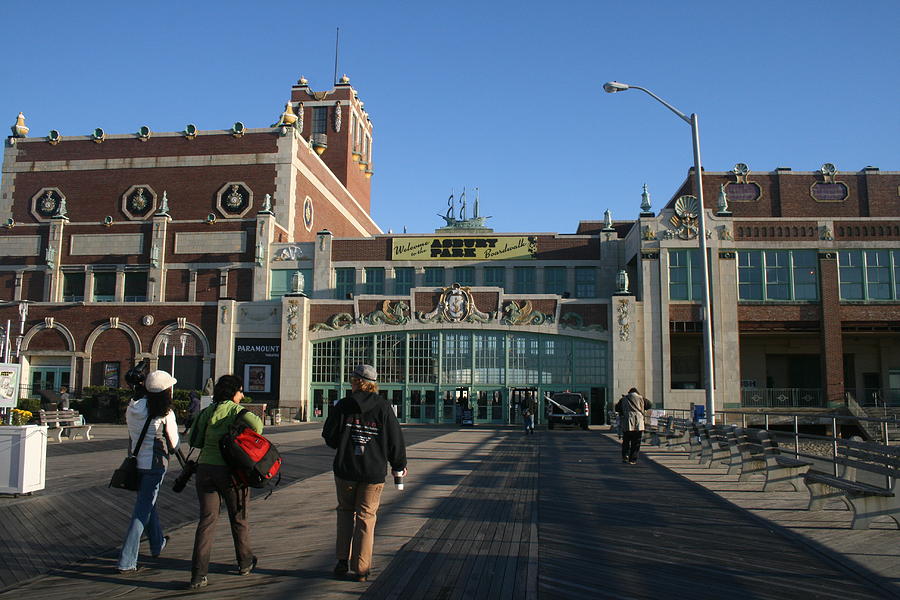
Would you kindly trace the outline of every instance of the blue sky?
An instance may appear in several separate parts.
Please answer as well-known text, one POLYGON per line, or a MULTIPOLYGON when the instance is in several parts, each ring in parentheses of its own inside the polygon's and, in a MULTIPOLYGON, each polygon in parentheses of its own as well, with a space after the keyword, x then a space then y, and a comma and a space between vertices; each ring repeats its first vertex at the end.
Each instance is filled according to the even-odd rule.
POLYGON ((179 131, 190 121, 202 129, 227 129, 238 119, 253 128, 274 123, 299 75, 306 76, 314 90, 332 87, 335 28, 341 27, 340 72, 349 75, 374 122, 373 216, 385 231, 429 232, 441 225, 449 191, 480 187, 482 212, 497 231, 574 231, 579 220, 599 219, 608 207, 616 219, 637 217, 642 183, 648 183, 656 210, 672 196, 692 165, 690 127, 640 91, 605 95, 601 84, 613 79, 649 88, 686 113, 699 113, 703 164, 708 171, 729 171, 737 161, 763 172, 782 165, 806 172, 832 161, 840 170, 856 171, 868 165, 900 171, 899 2, 887 0, 861 2, 761 1, 739 4, 716 2, 497 1, 438 3, 347 0, 343 2, 81 2, 1 3, 0 12, 7 33, 0 73, 0 116, 11 126, 18 111, 24 111, 33 136, 57 128, 63 136, 85 135, 99 126, 109 133, 130 133, 146 123, 155 131, 179 131))

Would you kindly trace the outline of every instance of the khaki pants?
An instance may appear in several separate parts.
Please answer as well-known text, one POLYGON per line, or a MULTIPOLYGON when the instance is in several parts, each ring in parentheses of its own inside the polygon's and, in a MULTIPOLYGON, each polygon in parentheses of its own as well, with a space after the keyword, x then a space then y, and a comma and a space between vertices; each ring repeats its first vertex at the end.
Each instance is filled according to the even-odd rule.
POLYGON ((200 464, 197 471, 197 490, 200 506, 200 519, 197 526, 192 559, 192 577, 207 576, 216 523, 220 511, 221 501, 225 502, 229 518, 238 568, 244 568, 252 563, 253 555, 250 543, 250 529, 247 520, 247 512, 249 501, 249 492, 247 488, 235 488, 229 468, 225 466, 200 464))
POLYGON ((337 510, 337 530, 336 555, 338 560, 349 560, 349 569, 358 574, 368 574, 371 566, 377 512, 384 484, 369 484, 344 480, 335 476, 338 503, 337 510))

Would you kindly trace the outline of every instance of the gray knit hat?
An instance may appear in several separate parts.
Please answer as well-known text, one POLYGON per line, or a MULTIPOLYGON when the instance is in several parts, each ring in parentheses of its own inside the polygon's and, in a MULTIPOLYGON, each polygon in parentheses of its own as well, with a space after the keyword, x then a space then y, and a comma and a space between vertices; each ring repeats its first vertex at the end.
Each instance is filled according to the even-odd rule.
POLYGON ((359 364, 354 369, 351 375, 359 379, 373 382, 377 381, 377 371, 373 366, 365 364, 359 364))

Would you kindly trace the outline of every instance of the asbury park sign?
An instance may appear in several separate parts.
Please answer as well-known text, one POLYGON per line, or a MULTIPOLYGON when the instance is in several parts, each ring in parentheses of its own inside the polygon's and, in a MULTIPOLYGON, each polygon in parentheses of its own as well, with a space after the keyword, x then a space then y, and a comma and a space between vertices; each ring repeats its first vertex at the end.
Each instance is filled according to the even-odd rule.
POLYGON ((505 236, 501 237, 483 236, 454 236, 450 237, 415 237, 393 238, 392 243, 392 260, 437 260, 444 259, 451 260, 466 259, 489 260, 524 259, 533 258, 536 252, 537 238, 533 236, 505 236))

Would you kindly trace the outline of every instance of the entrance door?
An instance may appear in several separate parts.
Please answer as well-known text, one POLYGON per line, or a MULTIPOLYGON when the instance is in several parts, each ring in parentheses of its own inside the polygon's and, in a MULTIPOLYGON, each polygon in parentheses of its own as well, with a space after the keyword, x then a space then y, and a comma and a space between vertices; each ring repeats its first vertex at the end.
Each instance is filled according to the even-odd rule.
POLYGON ((476 423, 504 423, 504 412, 503 391, 500 389, 485 389, 473 391, 473 400, 474 418, 476 423))
POLYGON ((404 389, 382 389, 379 390, 379 394, 387 400, 391 406, 398 421, 405 422, 404 389))
POLYGON ((317 421, 324 421, 328 414, 329 409, 336 402, 339 397, 339 390, 332 388, 312 388, 312 408, 310 416, 310 420, 317 421))
POLYGON ((70 388, 70 380, 71 372, 70 367, 33 367, 31 379, 31 395, 35 396, 42 390, 49 390, 58 392, 61 387, 65 387, 70 388))
POLYGON ((436 422, 436 393, 434 389, 412 389, 410 393, 409 413, 408 422, 432 423, 436 422))
POLYGON ((524 406, 530 406, 535 417, 535 422, 538 422, 539 413, 537 409, 538 405, 538 389, 533 388, 512 388, 510 392, 509 411, 508 424, 520 424, 523 422, 521 413, 524 406))

